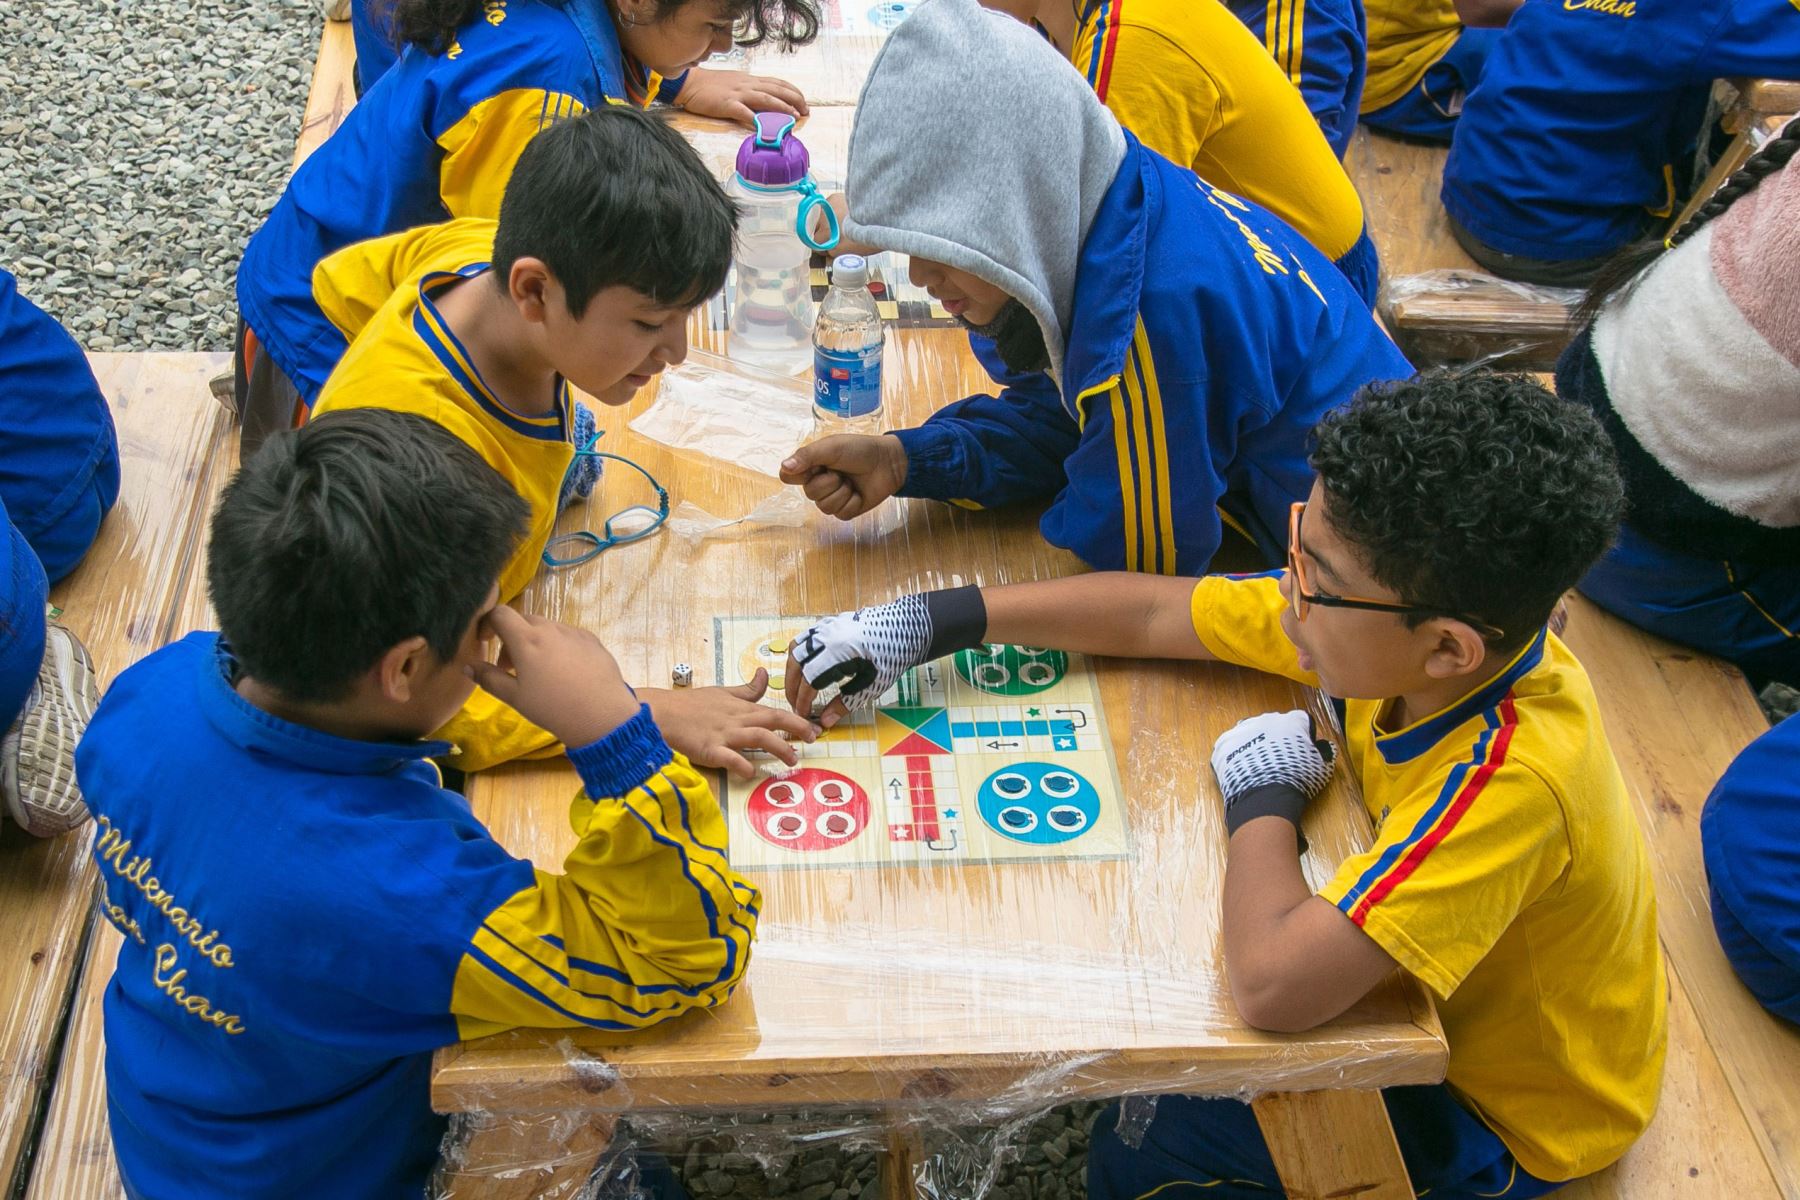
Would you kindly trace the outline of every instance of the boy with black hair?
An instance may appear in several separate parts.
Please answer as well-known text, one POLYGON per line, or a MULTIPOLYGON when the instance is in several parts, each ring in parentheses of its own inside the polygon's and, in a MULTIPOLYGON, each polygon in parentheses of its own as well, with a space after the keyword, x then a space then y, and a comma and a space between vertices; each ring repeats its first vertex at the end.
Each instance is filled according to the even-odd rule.
MULTIPOLYGON (((987 639, 1116 656, 1230 661, 1312 684, 1343 701, 1345 744, 1377 837, 1312 895, 1296 858, 1299 817, 1331 772, 1301 712, 1252 717, 1220 738, 1213 755, 1230 842, 1223 896, 1224 963, 1241 1016, 1257 1028, 1299 1032, 1337 1017, 1400 965, 1436 993, 1450 1049, 1447 1086, 1390 1089, 1385 1096, 1414 1186, 1435 1196, 1534 1196, 1614 1162, 1646 1127, 1658 1097, 1666 1037, 1664 985, 1647 856, 1584 671, 1546 624, 1558 600, 1607 546, 1617 526, 1623 495, 1610 447, 1596 421, 1522 376, 1435 373, 1365 391, 1319 426, 1312 461, 1319 475, 1308 500, 1293 506, 1287 571, 1188 581, 1122 573, 934 592, 827 619, 796 640, 787 677, 790 704, 809 712, 821 687, 843 684, 821 722, 875 699, 908 667, 987 639)), ((1129 1200, 1178 1184, 1205 1185, 1208 1196, 1268 1195, 1281 1187, 1248 1108, 1232 1101, 1164 1097, 1140 1150, 1128 1149, 1103 1118, 1089 1161, 1090 1197, 1129 1200)))
MULTIPOLYGON (((607 405, 624 404, 657 373, 685 359, 687 315, 723 286, 731 259, 737 210, 691 148, 666 122, 631 108, 611 105, 556 124, 528 144, 508 184, 497 222, 466 218, 349 246, 321 262, 313 277, 319 306, 352 343, 318 397, 316 414, 373 406, 417 413, 442 425, 479 452, 529 503, 529 527, 498 574, 501 600, 511 602, 535 574, 566 494, 585 494, 575 453, 592 435, 592 417, 571 399, 575 387, 607 405)), ((760 679, 745 687, 641 691, 676 746, 698 764, 750 772, 741 750, 754 747, 791 762, 795 754, 782 733, 805 739, 811 732, 790 714, 756 704, 767 684, 760 679)), ((559 753, 557 740, 479 689, 463 712, 438 735, 461 750, 456 765, 470 772, 513 759, 559 753)))
POLYGON ((725 1001, 746 968, 760 897, 725 861, 723 817, 705 781, 669 746, 593 635, 495 604, 495 577, 525 527, 527 509, 502 478, 444 428, 414 415, 367 410, 334 414, 272 439, 229 485, 213 521, 207 576, 223 634, 194 633, 125 671, 104 699, 77 754, 80 781, 95 813, 104 911, 125 937, 105 1001, 106 1077, 112 1137, 127 1194, 152 1200, 253 1200, 421 1195, 445 1127, 427 1102, 432 1049, 520 1024, 630 1030, 725 1001), (461 705, 476 681, 564 740, 584 786, 570 813, 579 840, 557 876, 507 854, 428 761, 448 748, 423 739, 461 705), (503 642, 500 667, 485 661, 490 635, 503 642))

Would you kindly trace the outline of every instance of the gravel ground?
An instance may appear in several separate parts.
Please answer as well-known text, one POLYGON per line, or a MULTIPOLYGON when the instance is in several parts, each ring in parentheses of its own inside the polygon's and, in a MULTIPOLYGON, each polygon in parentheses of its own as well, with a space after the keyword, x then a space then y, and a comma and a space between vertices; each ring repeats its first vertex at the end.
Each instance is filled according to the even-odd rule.
POLYGON ((37 0, 0 7, 0 265, 18 275, 22 292, 63 322, 83 345, 94 350, 229 350, 235 317, 232 283, 242 246, 279 194, 290 163, 319 39, 321 16, 313 0, 37 0))
POLYGON ((1782 684, 1773 683, 1766 686, 1760 695, 1761 703, 1772 724, 1800 711, 1800 691, 1782 684))
MULTIPOLYGON (((715 1126, 704 1136, 646 1125, 635 1133, 664 1154, 694 1200, 876 1200, 881 1194, 882 1149, 873 1119, 858 1126, 802 1114, 786 1114, 765 1118, 747 1118, 732 1127, 715 1126)), ((919 1195, 945 1200, 1085 1200, 1085 1165, 1091 1125, 1103 1105, 1085 1102, 1061 1106, 999 1133, 982 1129, 928 1131, 923 1140, 927 1176, 919 1195)))

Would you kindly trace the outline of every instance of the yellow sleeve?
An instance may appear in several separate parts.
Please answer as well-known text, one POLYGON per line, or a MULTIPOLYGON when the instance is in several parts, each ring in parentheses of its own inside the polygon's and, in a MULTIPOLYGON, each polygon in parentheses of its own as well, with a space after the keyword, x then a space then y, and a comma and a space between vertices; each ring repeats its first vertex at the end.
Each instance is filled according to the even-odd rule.
POLYGON ((432 735, 434 739, 451 742, 460 751, 450 764, 465 772, 481 771, 510 761, 549 758, 564 753, 564 748, 555 736, 533 724, 507 705, 478 687, 463 707, 445 726, 432 735))
POLYGON ((457 971, 451 1006, 464 1039, 515 1026, 585 1026, 622 1030, 647 1027, 691 1008, 715 1007, 728 997, 747 968, 761 901, 759 890, 733 871, 725 855, 726 827, 719 805, 701 775, 665 744, 646 707, 601 742, 570 752, 587 789, 571 807, 571 822, 580 839, 558 876, 538 870, 534 884, 511 897, 483 921, 457 971))
POLYGON ((1100 97, 1118 120, 1151 149, 1179 165, 1190 167, 1201 157, 1201 146, 1217 132, 1223 117, 1220 92, 1204 68, 1174 42, 1155 31, 1128 23, 1120 27, 1109 76, 1100 97))
POLYGON ((1281 629, 1281 615, 1289 605, 1279 592, 1282 571, 1246 577, 1206 576, 1198 581, 1191 597, 1191 612, 1196 633, 1207 650, 1221 661, 1282 676, 1315 687, 1320 684, 1316 674, 1300 668, 1297 649, 1281 629))
POLYGON ((312 290, 316 302, 323 313, 348 341, 353 341, 400 285, 398 272, 406 243, 416 239, 417 231, 410 230, 351 244, 323 258, 315 265, 312 276, 312 290))
POLYGON ((444 156, 440 167, 440 196, 451 216, 497 218, 504 188, 527 142, 553 121, 582 114, 586 107, 573 96, 536 89, 515 89, 501 92, 478 103, 437 139, 444 156))
POLYGON ((1344 861, 1319 896, 1336 907, 1441 998, 1449 998, 1529 904, 1555 884, 1570 862, 1567 823, 1555 794, 1533 769, 1507 759, 1513 727, 1504 707, 1493 714, 1470 750, 1408 794, 1392 801, 1373 847, 1344 861))
POLYGON ((316 304, 349 342, 353 340, 397 290, 411 285, 430 270, 456 270, 491 257, 495 226, 493 220, 462 220, 415 228, 351 244, 323 258, 313 269, 312 288, 316 304))

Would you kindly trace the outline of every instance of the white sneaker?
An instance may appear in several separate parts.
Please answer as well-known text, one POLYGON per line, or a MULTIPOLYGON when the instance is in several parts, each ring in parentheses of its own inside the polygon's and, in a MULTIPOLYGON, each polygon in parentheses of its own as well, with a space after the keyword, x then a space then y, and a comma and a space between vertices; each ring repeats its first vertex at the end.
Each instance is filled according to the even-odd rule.
POLYGON ((7 813, 23 830, 40 837, 52 837, 74 829, 89 818, 75 779, 74 750, 98 703, 98 680, 87 651, 69 630, 51 621, 47 627, 45 653, 36 682, 18 718, 0 739, 0 795, 7 813))

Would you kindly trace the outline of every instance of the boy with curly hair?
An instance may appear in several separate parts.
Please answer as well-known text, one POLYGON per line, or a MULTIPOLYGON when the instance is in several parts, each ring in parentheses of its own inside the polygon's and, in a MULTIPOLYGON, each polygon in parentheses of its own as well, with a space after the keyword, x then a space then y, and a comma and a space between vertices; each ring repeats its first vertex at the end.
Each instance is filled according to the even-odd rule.
MULTIPOLYGON (((1298 820, 1331 771, 1301 712, 1256 716, 1220 737, 1212 758, 1230 836, 1223 899, 1224 962, 1238 1012, 1253 1027, 1298 1032, 1337 1018, 1399 965, 1434 991, 1451 1050, 1446 1084, 1383 1093, 1415 1188, 1438 1197, 1535 1196, 1615 1162, 1646 1127, 1658 1098, 1666 1040, 1664 983, 1647 855, 1583 668, 1546 625, 1558 601, 1613 539, 1623 495, 1611 448, 1596 421, 1524 376, 1436 373, 1365 390, 1319 425, 1311 461, 1319 475, 1307 500, 1293 505, 1286 571, 1194 581, 1123 573, 934 592, 827 619, 796 640, 787 681, 795 711, 810 711, 820 688, 842 684, 821 723, 878 698, 906 667, 983 641, 1014 642, 1105 655, 1227 661, 1315 685, 1341 702, 1344 742, 1377 837, 1313 894, 1298 865, 1298 820)), ((1140 1148, 1128 1148, 1103 1117, 1089 1161, 1089 1196, 1125 1200, 1188 1184, 1220 1197, 1278 1193, 1281 1185, 1249 1109, 1233 1101, 1164 1096, 1140 1148)))

